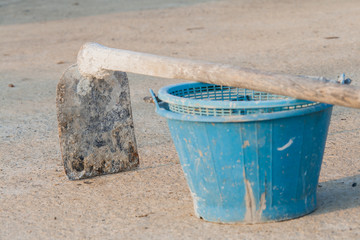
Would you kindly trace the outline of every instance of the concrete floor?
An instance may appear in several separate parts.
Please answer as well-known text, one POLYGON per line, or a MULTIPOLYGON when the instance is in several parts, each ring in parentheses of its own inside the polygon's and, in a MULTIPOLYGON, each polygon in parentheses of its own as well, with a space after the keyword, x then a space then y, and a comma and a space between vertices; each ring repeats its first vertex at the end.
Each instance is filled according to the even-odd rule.
POLYGON ((318 209, 312 214, 293 220, 275 223, 251 225, 229 225, 210 223, 194 217, 192 201, 180 164, 165 121, 154 113, 154 106, 143 101, 144 97, 149 96, 148 89, 158 90, 162 86, 183 81, 129 74, 132 105, 141 164, 138 170, 79 181, 69 181, 64 174, 59 147, 55 103, 55 91, 57 82, 64 70, 75 61, 77 52, 84 42, 93 41, 109 46, 171 56, 220 62, 275 72, 323 76, 333 78, 344 72, 354 80, 353 85, 359 86, 360 72, 360 5, 357 0, 337 1, 289 1, 232 0, 214 1, 148 1, 121 1, 109 0, 105 3, 98 1, 27 1, 5 0, 0 6, 0 239, 280 239, 360 239, 360 189, 359 110, 339 107, 334 108, 318 189, 318 209))

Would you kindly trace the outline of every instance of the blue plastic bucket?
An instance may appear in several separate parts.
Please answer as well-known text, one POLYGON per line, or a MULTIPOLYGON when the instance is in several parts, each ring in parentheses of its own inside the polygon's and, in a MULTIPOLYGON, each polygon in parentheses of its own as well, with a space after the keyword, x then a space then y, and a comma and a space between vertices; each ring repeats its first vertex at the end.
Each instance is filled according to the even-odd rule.
POLYGON ((208 221, 227 223, 255 223, 286 220, 305 215, 316 209, 316 191, 332 109, 332 105, 312 102, 250 90, 199 83, 186 83, 170 86, 160 89, 157 99, 151 91, 156 102, 156 112, 167 119, 170 131, 179 156, 180 162, 192 195, 195 212, 198 217, 208 221))

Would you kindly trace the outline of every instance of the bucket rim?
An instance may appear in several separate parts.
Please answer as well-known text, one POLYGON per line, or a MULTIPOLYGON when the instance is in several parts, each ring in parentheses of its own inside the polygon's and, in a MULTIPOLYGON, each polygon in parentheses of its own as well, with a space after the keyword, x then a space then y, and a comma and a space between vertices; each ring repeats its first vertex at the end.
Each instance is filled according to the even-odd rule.
MULTIPOLYGON (((251 109, 272 108, 283 107, 295 105, 305 105, 313 103, 312 101, 297 99, 285 96, 283 97, 288 97, 285 99, 281 99, 261 101, 219 101, 215 100, 195 99, 183 97, 176 96, 169 93, 170 91, 174 91, 178 89, 182 89, 186 85, 191 85, 192 88, 209 85, 210 86, 214 85, 217 86, 221 86, 216 84, 211 84, 200 82, 188 82, 184 83, 173 84, 163 87, 159 89, 158 94, 158 98, 162 101, 171 104, 186 106, 195 107, 209 108, 240 109, 251 109)), ((254 91, 253 90, 242 88, 238 89, 244 89, 250 92, 254 91)), ((256 92, 262 92, 261 90, 256 92)))
POLYGON ((194 122, 207 122, 220 123, 243 122, 253 122, 271 120, 277 119, 294 117, 301 116, 309 114, 316 112, 324 111, 328 109, 333 107, 333 105, 322 103, 308 107, 299 109, 295 109, 290 111, 284 111, 268 113, 253 114, 247 115, 220 116, 207 116, 184 114, 177 113, 166 109, 168 103, 162 102, 157 105, 156 109, 156 113, 163 117, 167 118, 169 120, 174 120, 194 122))

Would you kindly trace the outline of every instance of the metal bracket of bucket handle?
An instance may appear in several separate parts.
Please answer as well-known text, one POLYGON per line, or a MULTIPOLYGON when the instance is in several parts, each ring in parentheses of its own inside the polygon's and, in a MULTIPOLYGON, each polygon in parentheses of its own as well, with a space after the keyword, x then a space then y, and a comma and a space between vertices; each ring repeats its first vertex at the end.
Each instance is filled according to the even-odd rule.
POLYGON ((311 79, 320 81, 325 82, 335 83, 337 84, 348 85, 353 81, 349 78, 346 78, 345 75, 345 73, 343 73, 338 76, 337 80, 330 80, 324 77, 319 77, 303 75, 297 75, 300 77, 309 78, 311 79))
POLYGON ((349 78, 345 78, 345 73, 344 73, 339 76, 337 81, 339 82, 337 83, 348 85, 353 81, 349 78))

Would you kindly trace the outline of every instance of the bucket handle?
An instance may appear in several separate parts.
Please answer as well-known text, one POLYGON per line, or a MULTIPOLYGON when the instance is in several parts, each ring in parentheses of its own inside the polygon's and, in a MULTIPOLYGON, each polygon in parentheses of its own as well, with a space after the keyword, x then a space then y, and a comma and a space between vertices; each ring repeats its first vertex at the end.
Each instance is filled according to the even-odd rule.
POLYGON ((149 91, 155 104, 156 108, 156 110, 160 110, 159 102, 158 101, 158 97, 157 97, 152 89, 149 89, 149 91))

